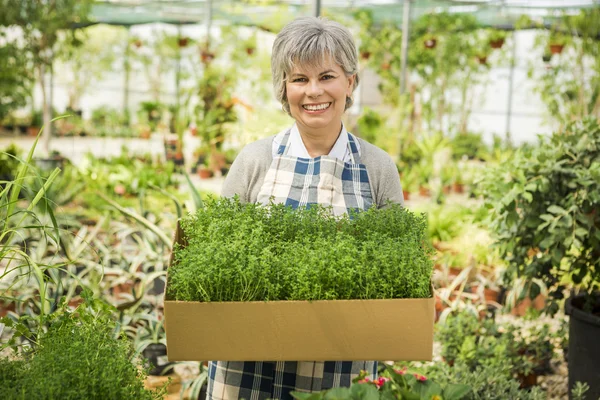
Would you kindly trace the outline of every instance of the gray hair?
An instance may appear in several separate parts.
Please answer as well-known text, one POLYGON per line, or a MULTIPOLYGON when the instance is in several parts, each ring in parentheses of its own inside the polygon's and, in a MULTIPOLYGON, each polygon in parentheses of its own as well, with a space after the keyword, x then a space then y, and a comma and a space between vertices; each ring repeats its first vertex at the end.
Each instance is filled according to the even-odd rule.
MULTIPOLYGON (((347 77, 355 74, 353 92, 359 83, 358 73, 358 58, 356 46, 352 35, 348 29, 339 23, 320 17, 300 17, 286 25, 277 36, 273 45, 271 64, 274 90, 277 100, 281 102, 283 110, 290 114, 290 110, 286 90, 286 81, 295 65, 310 66, 318 66, 323 65, 329 55, 344 71, 347 77)), ((352 100, 349 96, 346 100, 346 110, 352 105, 352 100)))

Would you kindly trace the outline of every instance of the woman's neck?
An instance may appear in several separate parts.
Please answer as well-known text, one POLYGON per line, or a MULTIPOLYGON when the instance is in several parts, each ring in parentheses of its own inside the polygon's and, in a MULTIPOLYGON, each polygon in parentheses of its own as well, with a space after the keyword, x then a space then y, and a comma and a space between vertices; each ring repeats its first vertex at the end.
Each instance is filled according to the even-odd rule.
POLYGON ((313 158, 325 155, 328 155, 338 139, 342 129, 342 125, 340 121, 339 129, 335 130, 328 129, 326 130, 311 130, 303 129, 303 127, 298 126, 299 133, 305 147, 309 155, 313 158))

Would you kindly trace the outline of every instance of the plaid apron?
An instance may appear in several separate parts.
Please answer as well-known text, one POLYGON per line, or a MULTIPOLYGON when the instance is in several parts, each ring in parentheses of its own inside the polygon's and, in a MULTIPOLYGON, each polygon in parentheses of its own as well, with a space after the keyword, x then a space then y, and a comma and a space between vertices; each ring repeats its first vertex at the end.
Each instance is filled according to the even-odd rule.
MULTIPOLYGON (((352 210, 367 210, 373 203, 373 199, 366 167, 362 164, 354 136, 348 132, 348 148, 352 163, 346 163, 334 157, 322 156, 315 158, 301 158, 288 155, 290 130, 284 132, 282 140, 259 193, 257 201, 262 204, 267 204, 271 201, 290 205, 294 208, 315 204, 331 206, 334 215, 342 215, 352 210)), ((290 391, 307 392, 314 392, 337 387, 348 387, 361 370, 369 371, 373 380, 377 372, 377 361, 280 361, 276 362, 262 361, 247 362, 231 361, 210 361, 208 373, 208 399, 215 400, 246 399, 246 400, 291 399, 290 391)))

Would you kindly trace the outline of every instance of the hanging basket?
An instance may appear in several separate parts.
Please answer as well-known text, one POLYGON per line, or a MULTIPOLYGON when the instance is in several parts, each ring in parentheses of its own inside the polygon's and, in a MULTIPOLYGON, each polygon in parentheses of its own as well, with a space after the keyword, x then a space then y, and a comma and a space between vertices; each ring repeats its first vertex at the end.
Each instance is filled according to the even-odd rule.
POLYGON ((493 40, 490 41, 490 47, 493 49, 498 49, 502 47, 505 41, 502 37, 501 39, 497 39, 493 40))
POLYGON ((429 49, 431 49, 435 48, 437 44, 437 40, 435 38, 431 38, 424 41, 424 46, 429 49))
POLYGON ((186 47, 188 44, 189 39, 186 37, 182 37, 178 39, 178 43, 179 47, 186 47))

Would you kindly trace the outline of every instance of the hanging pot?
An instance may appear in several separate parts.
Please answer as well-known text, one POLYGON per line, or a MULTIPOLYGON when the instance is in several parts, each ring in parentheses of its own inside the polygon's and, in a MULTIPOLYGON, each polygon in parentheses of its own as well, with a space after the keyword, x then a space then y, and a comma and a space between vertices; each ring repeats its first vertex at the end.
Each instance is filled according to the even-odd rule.
POLYGON ((490 47, 494 49, 498 49, 502 47, 505 41, 504 39, 497 39, 495 40, 491 40, 490 43, 490 47))
POLYGON ((550 50, 552 54, 558 54, 562 53, 564 46, 565 45, 559 44, 550 44, 550 50))
POLYGON ((600 399, 600 294, 595 294, 594 299, 594 304, 590 312, 584 311, 583 308, 586 298, 581 295, 569 298, 566 303, 565 310, 570 317, 569 328, 569 345, 568 349, 569 359, 568 365, 569 375, 568 379, 569 385, 569 394, 574 385, 578 381, 587 383, 591 388, 586 393, 586 398, 593 399, 600 399))
POLYGON ((424 41, 424 43, 425 47, 431 49, 436 47, 437 41, 435 38, 431 38, 424 41))

